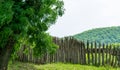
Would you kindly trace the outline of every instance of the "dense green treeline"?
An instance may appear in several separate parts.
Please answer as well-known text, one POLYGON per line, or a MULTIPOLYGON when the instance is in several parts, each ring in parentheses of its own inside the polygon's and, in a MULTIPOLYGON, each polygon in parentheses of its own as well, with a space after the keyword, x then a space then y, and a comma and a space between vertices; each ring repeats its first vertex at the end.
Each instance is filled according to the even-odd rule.
POLYGON ((89 40, 91 42, 95 42, 93 41, 104 43, 119 43, 120 41, 120 26, 115 26, 117 27, 113 27, 99 28, 93 29, 83 32, 79 34, 74 35, 73 37, 79 40, 85 40, 83 41, 89 40))

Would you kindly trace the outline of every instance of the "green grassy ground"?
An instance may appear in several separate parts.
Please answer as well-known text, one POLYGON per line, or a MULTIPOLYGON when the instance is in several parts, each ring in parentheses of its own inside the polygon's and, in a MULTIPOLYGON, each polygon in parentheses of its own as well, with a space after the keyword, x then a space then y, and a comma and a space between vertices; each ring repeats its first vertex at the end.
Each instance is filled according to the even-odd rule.
POLYGON ((103 67, 87 66, 87 65, 72 64, 68 64, 58 63, 46 64, 42 65, 38 65, 30 63, 14 62, 13 64, 9 64, 8 70, 120 70, 120 68, 113 68, 109 66, 103 67))

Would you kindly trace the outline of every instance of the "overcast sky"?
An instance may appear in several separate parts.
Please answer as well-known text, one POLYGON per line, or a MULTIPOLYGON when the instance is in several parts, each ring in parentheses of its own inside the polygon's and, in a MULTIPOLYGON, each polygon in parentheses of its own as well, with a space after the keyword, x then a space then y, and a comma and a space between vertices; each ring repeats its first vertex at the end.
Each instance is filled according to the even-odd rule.
POLYGON ((57 20, 56 24, 51 26, 48 31, 50 34, 50 35, 54 36, 61 37, 72 35, 83 32, 84 31, 95 28, 103 27, 118 26, 120 25, 120 0, 63 0, 65 5, 64 6, 66 10, 64 15, 57 20))

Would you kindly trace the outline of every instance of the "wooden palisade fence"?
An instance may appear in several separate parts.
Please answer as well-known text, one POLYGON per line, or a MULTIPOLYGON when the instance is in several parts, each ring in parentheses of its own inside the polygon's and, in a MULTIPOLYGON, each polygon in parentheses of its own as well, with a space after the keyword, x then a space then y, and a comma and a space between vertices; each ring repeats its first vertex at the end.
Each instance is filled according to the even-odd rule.
POLYGON ((109 44, 106 44, 102 43, 104 44, 93 42, 95 43, 90 42, 86 41, 88 42, 78 41, 76 40, 71 37, 68 38, 68 37, 60 39, 55 37, 54 39, 53 37, 53 41, 58 45, 59 45, 59 49, 57 49, 56 53, 55 53, 51 55, 48 53, 47 53, 41 58, 36 58, 32 56, 33 52, 30 48, 29 51, 28 55, 27 55, 23 53, 22 53, 25 48, 22 48, 18 54, 19 57, 18 60, 23 61, 38 63, 48 63, 59 62, 68 63, 81 64, 94 65, 99 66, 104 65, 119 66, 120 66, 120 49, 117 48, 120 47, 120 46, 117 46, 109 44))

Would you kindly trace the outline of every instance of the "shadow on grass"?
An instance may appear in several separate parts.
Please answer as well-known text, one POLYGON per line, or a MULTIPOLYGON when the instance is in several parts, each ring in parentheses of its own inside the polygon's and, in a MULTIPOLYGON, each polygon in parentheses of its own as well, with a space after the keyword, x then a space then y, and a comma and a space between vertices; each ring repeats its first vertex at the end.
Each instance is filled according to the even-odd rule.
POLYGON ((37 70, 34 66, 33 64, 29 63, 25 63, 21 62, 23 63, 19 62, 12 62, 14 63, 9 63, 8 68, 8 70, 37 70))

